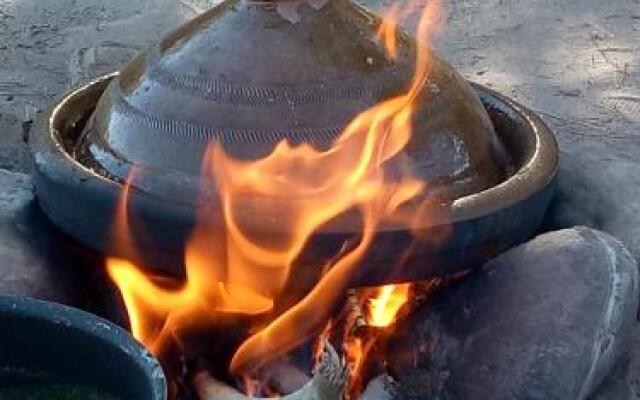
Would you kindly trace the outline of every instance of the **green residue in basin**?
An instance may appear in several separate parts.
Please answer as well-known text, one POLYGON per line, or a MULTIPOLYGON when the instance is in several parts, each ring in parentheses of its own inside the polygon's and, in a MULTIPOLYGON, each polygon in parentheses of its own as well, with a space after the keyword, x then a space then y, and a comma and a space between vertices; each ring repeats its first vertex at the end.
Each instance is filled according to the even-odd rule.
POLYGON ((99 389, 84 386, 61 384, 41 384, 39 385, 21 385, 13 387, 0 387, 0 400, 122 400, 99 389))

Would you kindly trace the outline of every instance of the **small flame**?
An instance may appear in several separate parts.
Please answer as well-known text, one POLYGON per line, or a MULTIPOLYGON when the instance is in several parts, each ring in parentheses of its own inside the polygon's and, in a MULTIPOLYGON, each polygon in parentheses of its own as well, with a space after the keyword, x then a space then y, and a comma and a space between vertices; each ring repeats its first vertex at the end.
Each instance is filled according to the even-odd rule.
POLYGON ((402 9, 399 4, 395 3, 389 8, 385 14, 385 18, 383 18, 377 32, 377 38, 380 42, 384 43, 387 54, 392 60, 396 60, 398 55, 397 33, 398 31, 397 26, 397 22, 398 15, 402 9))
MULTIPOLYGON (((385 12, 376 32, 376 37, 384 46, 388 57, 392 60, 396 60, 399 55, 398 35, 401 33, 398 27, 399 23, 420 12, 423 6, 420 2, 414 1, 409 1, 404 4, 396 3, 392 4, 385 12)), ((442 14, 441 6, 439 1, 430 1, 422 11, 418 39, 424 39, 426 34, 426 38, 430 37, 429 33, 439 29, 441 21, 440 18, 442 14)))
MULTIPOLYGON (((383 42, 387 51, 387 55, 394 60, 398 57, 398 45, 396 41, 397 24, 393 18, 384 18, 378 27, 378 31, 376 35, 379 41, 383 42)), ((388 16, 391 17, 395 16, 398 10, 398 5, 395 4, 389 9, 388 16)))
MULTIPOLYGON (((387 329, 393 326, 399 316, 399 312, 403 305, 407 303, 412 284, 391 284, 363 292, 363 303, 367 306, 366 313, 366 327, 387 329)), ((343 345, 344 352, 349 363, 351 380, 347 392, 351 395, 356 395, 361 389, 364 377, 363 370, 369 358, 370 352, 374 349, 380 338, 380 331, 371 330, 360 335, 354 335, 351 331, 357 331, 356 327, 351 326, 346 329, 343 345)))
MULTIPOLYGON (((239 161, 228 156, 218 142, 210 144, 203 163, 202 176, 215 185, 219 198, 218 208, 212 207, 210 199, 202 198, 195 228, 185 250, 185 279, 179 284, 167 282, 152 276, 127 260, 110 258, 106 261, 109 275, 121 291, 129 314, 133 334, 156 354, 177 331, 195 329, 205 321, 214 321, 223 314, 266 315, 273 312, 275 299, 282 294, 296 260, 321 227, 346 213, 356 211, 360 217, 361 231, 329 265, 316 265, 324 273, 313 289, 296 304, 276 317, 242 343, 231 360, 230 372, 245 378, 258 368, 319 333, 326 327, 336 304, 341 300, 381 224, 391 222, 411 228, 417 219, 429 215, 420 211, 412 214, 400 209, 411 202, 417 211, 431 206, 429 186, 406 171, 400 176, 389 177, 384 167, 404 151, 412 136, 412 119, 430 69, 430 53, 424 45, 418 45, 414 78, 407 93, 384 101, 357 115, 329 150, 320 151, 307 144, 294 146, 286 141, 279 143, 268 157, 254 161, 239 161), (257 231, 255 215, 272 216, 258 221, 262 226, 257 231), (280 233, 266 237, 258 231, 280 233)), ((408 296, 409 286, 402 284, 382 287, 370 302, 369 324, 383 328, 391 325, 408 296)), ((136 254, 128 223, 127 200, 136 174, 132 174, 122 194, 114 229, 116 245, 136 254)), ((355 339, 345 344, 345 349, 353 364, 353 373, 358 377, 375 340, 355 339)), ((397 57, 397 24, 390 19, 383 19, 378 34, 390 57, 397 57)), ((439 14, 439 3, 432 0, 424 10, 418 29, 418 37, 428 37, 439 14)), ((396 17, 405 15, 397 6, 389 14, 396 17)))
POLYGON ((387 285, 378 289, 377 296, 369 300, 369 310, 367 323, 372 326, 379 327, 388 327, 394 323, 399 312, 403 305, 408 301, 411 284, 398 284, 396 285, 387 285))
POLYGON ((346 392, 347 392, 349 398, 354 397, 361 391, 364 377, 364 368, 370 352, 375 345, 376 341, 375 337, 364 339, 365 338, 353 337, 355 338, 350 338, 343 343, 343 348, 348 362, 350 375, 351 379, 346 392))
POLYGON ((329 320, 326 325, 324 329, 317 339, 316 339, 313 351, 314 364, 317 365, 319 362, 325 350, 325 343, 330 341, 331 336, 333 332, 333 320, 329 320))

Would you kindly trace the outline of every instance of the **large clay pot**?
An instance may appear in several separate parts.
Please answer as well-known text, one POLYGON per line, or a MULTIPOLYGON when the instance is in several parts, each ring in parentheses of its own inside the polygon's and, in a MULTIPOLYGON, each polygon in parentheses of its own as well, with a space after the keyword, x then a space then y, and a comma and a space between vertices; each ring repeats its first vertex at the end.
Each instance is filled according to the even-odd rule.
MULTIPOLYGON (((304 2, 296 3, 299 22, 292 23, 279 8, 280 3, 228 0, 170 34, 125 67, 104 93, 79 143, 77 152, 113 175, 123 179, 132 165, 148 172, 149 178, 162 177, 163 185, 136 183, 161 196, 176 200, 193 201, 193 183, 198 182, 204 152, 212 141, 221 142, 229 154, 237 158, 254 159, 268 155, 277 143, 285 139, 293 143, 309 142, 318 148, 328 148, 357 114, 392 96, 406 92, 415 70, 416 43, 410 35, 399 36, 399 57, 395 61, 389 58, 385 48, 375 36, 380 19, 348 0, 330 0, 316 9, 304 2)), ((414 134, 406 151, 415 174, 426 179, 444 179, 455 198, 491 187, 506 177, 508 166, 506 153, 484 109, 471 88, 449 65, 434 54, 430 60, 431 68, 414 121, 414 134)))
MULTIPOLYGON (((89 246, 114 255, 119 250, 111 246, 111 227, 123 182, 133 165, 137 174, 128 198, 134 236, 147 267, 180 273, 186 241, 193 228, 201 182, 200 167, 208 144, 217 140, 234 158, 255 159, 267 155, 279 141, 306 142, 320 149, 327 148, 354 116, 382 100, 406 91, 413 74, 417 44, 409 34, 399 34, 399 59, 391 60, 375 36, 381 19, 348 0, 255 3, 242 0, 228 0, 168 35, 131 62, 120 73, 100 79, 67 94, 43 115, 32 142, 36 168, 36 186, 42 207, 57 225, 89 246)), ((557 149, 552 134, 535 115, 518 104, 480 87, 473 87, 435 54, 431 54, 429 79, 425 81, 415 116, 413 136, 402 157, 416 176, 440 183, 452 199, 449 240, 438 246, 418 246, 402 260, 401 268, 379 267, 399 264, 397 258, 413 237, 407 229, 382 225, 352 284, 378 284, 448 273, 475 265, 507 247, 530 237, 537 227, 551 195, 557 163, 557 149)), ((318 276, 318 264, 335 255, 345 241, 358 233, 361 225, 346 217, 319 229, 298 262, 291 279, 306 288, 318 276)), ((247 207, 244 217, 263 229, 262 235, 275 235, 261 219, 278 219, 276 214, 262 215, 247 207)), ((417 220, 413 227, 426 237, 441 230, 441 221, 417 220)))

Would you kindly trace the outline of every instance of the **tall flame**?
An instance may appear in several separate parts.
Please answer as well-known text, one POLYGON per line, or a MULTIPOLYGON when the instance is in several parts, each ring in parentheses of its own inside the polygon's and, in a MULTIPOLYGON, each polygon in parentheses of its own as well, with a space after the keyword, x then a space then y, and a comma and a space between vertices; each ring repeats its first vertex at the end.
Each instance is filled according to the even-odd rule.
MULTIPOLYGON (((286 141, 280 142, 269 156, 255 161, 239 161, 228 156, 219 143, 212 143, 207 152, 203 166, 203 176, 215 183, 223 216, 223 226, 212 226, 216 211, 209 202, 202 200, 196 226, 185 250, 186 279, 180 287, 168 287, 126 260, 111 258, 107 260, 109 274, 122 293, 130 318, 133 334, 153 351, 160 351, 165 340, 177 329, 189 329, 204 320, 214 320, 222 313, 257 315, 273 311, 275 300, 282 292, 295 262, 318 228, 353 209, 360 214, 361 231, 354 244, 328 265, 316 266, 327 270, 312 290, 296 304, 279 315, 240 345, 231 361, 230 371, 241 375, 251 371, 322 331, 371 244, 380 224, 390 220, 398 222, 400 208, 410 201, 426 197, 428 185, 405 172, 401 179, 388 177, 384 166, 403 151, 412 136, 412 118, 430 69, 429 50, 418 44, 415 74, 409 89, 405 94, 384 101, 357 115, 329 150, 320 151, 306 144, 293 146, 286 141), (280 233, 266 238, 252 229, 255 221, 251 215, 275 215, 272 219, 258 221, 269 226, 261 230, 280 233)), ((388 326, 408 294, 408 285, 392 285, 380 289, 379 296, 371 302, 371 325, 388 326)), ((115 235, 120 245, 133 247, 127 223, 127 198, 130 190, 127 184, 116 218, 115 235)), ((418 37, 428 37, 439 15, 439 3, 432 0, 424 10, 418 29, 418 37)), ((379 28, 390 58, 397 54, 395 23, 384 20, 379 28)), ((404 225, 411 226, 412 220, 405 220, 404 225)))

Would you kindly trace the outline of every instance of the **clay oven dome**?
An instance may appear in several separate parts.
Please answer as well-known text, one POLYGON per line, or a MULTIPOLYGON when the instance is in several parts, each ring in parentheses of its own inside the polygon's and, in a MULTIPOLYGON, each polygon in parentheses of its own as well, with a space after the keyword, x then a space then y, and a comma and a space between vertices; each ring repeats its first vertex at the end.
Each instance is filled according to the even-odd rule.
MULTIPOLYGON (((318 148, 327 148, 356 115, 382 100, 406 91, 415 68, 415 43, 409 35, 401 34, 398 60, 389 59, 384 48, 375 37, 380 19, 347 0, 328 0, 325 4, 309 1, 283 8, 277 3, 228 0, 168 35, 129 64, 105 91, 76 148, 76 156, 92 163, 98 169, 112 176, 124 178, 132 164, 144 170, 149 178, 146 189, 176 200, 193 201, 205 148, 213 140, 220 141, 232 156, 245 159, 264 158, 283 138, 295 143, 307 142, 318 148)), ((448 185, 455 198, 491 187, 505 178, 508 170, 507 157, 484 108, 467 82, 444 61, 433 55, 430 77, 423 90, 423 100, 415 118, 413 138, 405 153, 416 176, 442 181, 448 185)))

